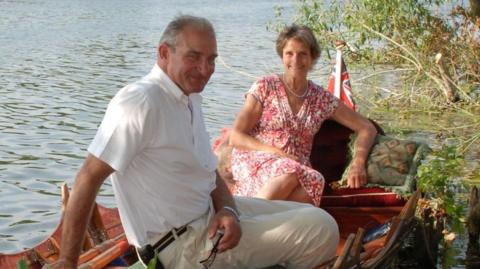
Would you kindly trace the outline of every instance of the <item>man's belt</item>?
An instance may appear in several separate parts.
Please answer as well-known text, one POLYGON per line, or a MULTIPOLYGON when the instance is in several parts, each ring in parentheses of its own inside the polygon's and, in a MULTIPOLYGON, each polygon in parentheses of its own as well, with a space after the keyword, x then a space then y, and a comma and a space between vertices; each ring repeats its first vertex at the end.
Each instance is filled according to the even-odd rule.
MULTIPOLYGON (((149 244, 143 247, 137 249, 138 255, 142 262, 146 265, 154 258, 155 252, 159 253, 160 252, 167 247, 176 240, 174 235, 179 236, 187 231, 187 226, 185 225, 179 228, 174 228, 170 231, 164 236, 155 243, 154 242, 153 246, 149 244)), ((159 260, 157 260, 157 264, 161 264, 159 260)))

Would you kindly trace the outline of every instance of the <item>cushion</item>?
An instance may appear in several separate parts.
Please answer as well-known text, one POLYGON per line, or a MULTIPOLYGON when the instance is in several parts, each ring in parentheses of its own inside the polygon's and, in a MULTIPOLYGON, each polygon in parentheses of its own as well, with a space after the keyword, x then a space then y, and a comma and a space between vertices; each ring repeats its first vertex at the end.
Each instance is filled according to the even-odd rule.
MULTIPOLYGON (((367 187, 381 187, 394 192, 401 196, 405 196, 411 194, 415 187, 415 179, 417 168, 421 161, 430 150, 426 144, 408 140, 402 140, 395 138, 382 135, 377 135, 374 145, 372 148, 367 161, 367 170, 368 182, 367 187)), ((343 175, 340 185, 345 186, 347 182, 347 177, 350 166, 349 164, 343 175)))

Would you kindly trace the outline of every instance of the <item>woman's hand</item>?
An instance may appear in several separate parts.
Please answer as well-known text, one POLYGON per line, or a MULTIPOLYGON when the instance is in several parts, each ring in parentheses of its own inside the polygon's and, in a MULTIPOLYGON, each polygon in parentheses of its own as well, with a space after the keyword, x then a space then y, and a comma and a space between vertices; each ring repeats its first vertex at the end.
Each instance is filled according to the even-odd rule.
POLYGON ((360 165, 352 165, 349 170, 347 184, 349 188, 355 188, 353 189, 359 188, 364 185, 367 184, 367 173, 365 167, 360 165))
POLYGON ((277 154, 283 157, 291 159, 295 161, 299 161, 297 157, 291 154, 285 152, 280 149, 277 148, 272 146, 272 152, 277 154))
POLYGON ((216 213, 212 221, 208 230, 208 236, 210 239, 214 238, 218 230, 223 230, 224 235, 220 241, 218 248, 219 253, 223 252, 229 249, 231 249, 237 246, 240 240, 242 233, 240 224, 235 215, 231 212, 223 208, 216 213))

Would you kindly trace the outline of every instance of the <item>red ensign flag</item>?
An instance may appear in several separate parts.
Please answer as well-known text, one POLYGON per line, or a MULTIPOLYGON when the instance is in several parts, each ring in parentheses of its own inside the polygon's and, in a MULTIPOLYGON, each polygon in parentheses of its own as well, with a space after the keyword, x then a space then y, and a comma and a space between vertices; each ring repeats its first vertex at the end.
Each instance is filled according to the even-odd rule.
POLYGON ((348 107, 355 111, 356 109, 352 94, 351 87, 349 80, 349 76, 344 62, 340 52, 340 57, 337 56, 337 62, 336 66, 339 66, 338 62, 339 58, 341 62, 341 73, 340 78, 339 89, 335 90, 336 68, 334 68, 329 80, 327 89, 338 98, 342 100, 348 107))

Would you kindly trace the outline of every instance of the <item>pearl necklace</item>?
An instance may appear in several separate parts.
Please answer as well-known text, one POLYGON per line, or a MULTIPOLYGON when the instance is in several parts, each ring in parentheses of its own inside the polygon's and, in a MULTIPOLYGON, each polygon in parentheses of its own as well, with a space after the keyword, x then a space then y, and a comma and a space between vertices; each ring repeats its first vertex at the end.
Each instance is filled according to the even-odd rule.
POLYGON ((285 87, 289 93, 290 92, 293 95, 297 97, 298 98, 305 98, 308 92, 308 82, 307 80, 307 84, 303 92, 304 93, 300 95, 294 92, 288 85, 285 78, 285 74, 283 74, 282 77, 285 87))

